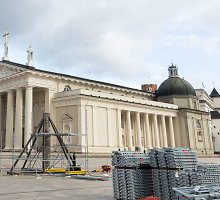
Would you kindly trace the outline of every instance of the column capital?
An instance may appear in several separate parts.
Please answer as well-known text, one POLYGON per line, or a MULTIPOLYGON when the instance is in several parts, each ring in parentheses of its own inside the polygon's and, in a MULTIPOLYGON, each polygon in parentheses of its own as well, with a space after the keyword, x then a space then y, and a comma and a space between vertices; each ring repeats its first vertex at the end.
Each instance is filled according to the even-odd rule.
POLYGON ((34 87, 29 85, 24 88, 26 89, 34 89, 32 88, 34 87))

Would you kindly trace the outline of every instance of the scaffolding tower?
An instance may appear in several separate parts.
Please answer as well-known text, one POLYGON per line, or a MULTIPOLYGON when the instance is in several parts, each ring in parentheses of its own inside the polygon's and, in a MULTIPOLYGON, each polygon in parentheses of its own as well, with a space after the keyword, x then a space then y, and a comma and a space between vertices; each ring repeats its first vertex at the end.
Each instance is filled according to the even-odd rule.
POLYGON ((31 135, 28 141, 18 156, 16 156, 16 153, 13 149, 11 156, 7 157, 3 157, 1 154, 0 163, 0 169, 2 164, 2 160, 12 159, 12 165, 10 169, 7 173, 12 174, 37 173, 35 174, 54 173, 77 174, 83 174, 88 172, 88 146, 87 127, 86 129, 86 133, 59 133, 55 125, 50 117, 50 113, 44 113, 42 119, 39 124, 35 130, 31 135), (74 136, 78 138, 81 137, 82 140, 85 139, 85 146, 76 145, 74 146, 71 142, 70 138, 74 136), (76 161, 78 156, 84 159, 84 166, 81 165, 79 166, 76 161), (51 143, 56 141, 56 145, 51 145, 51 143), (64 137, 68 139, 64 143, 64 137), (53 132, 49 131, 52 126, 53 132))

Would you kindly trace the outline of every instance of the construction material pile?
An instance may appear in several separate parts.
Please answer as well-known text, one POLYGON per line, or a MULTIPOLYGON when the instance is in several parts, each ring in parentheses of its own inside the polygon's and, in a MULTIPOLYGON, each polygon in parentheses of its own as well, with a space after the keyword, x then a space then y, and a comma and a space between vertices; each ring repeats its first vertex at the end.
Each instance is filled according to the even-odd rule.
POLYGON ((158 197, 162 199, 177 199, 172 189, 174 187, 184 187, 194 185, 198 185, 200 184, 196 169, 195 168, 197 165, 197 159, 196 154, 189 149, 185 148, 165 148, 161 149, 151 149, 149 154, 151 163, 153 180, 154 194, 158 197))
POLYGON ((201 183, 202 185, 207 186, 215 186, 220 187, 220 165, 218 164, 199 164, 197 168, 200 177, 201 183))
POLYGON ((152 173, 151 173, 149 156, 143 153, 139 152, 129 152, 115 151, 113 156, 112 154, 112 164, 114 167, 112 171, 113 181, 114 198, 119 199, 129 199, 133 200, 142 198, 153 195, 152 173))
POLYGON ((188 199, 191 200, 205 200, 220 199, 220 190, 215 189, 202 186, 197 186, 195 187, 189 187, 175 188, 173 189, 176 196, 177 196, 178 200, 184 200, 188 199))

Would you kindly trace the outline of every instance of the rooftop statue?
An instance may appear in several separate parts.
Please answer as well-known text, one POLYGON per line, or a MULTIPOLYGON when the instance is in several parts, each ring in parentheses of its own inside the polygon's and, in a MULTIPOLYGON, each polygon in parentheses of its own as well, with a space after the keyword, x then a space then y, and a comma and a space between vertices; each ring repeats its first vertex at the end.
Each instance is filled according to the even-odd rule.
POLYGON ((28 62, 25 64, 29 66, 34 66, 33 59, 33 51, 31 46, 30 45, 27 52, 28 54, 27 58, 28 62))

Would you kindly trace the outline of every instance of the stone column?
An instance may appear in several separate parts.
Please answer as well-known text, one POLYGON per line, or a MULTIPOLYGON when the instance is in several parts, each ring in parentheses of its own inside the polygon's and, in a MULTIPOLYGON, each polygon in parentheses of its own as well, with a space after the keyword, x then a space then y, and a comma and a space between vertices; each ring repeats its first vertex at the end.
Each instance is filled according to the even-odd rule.
POLYGON ((164 147, 168 147, 167 136, 166 125, 165 116, 164 115, 161 117, 162 121, 162 129, 163 139, 163 143, 164 147))
POLYGON ((154 114, 153 117, 154 128, 155 140, 155 146, 156 148, 160 148, 160 141, 158 127, 157 115, 154 114))
POLYGON ((17 149, 22 149, 22 115, 23 107, 22 109, 23 103, 23 99, 22 88, 17 88, 16 91, 16 105, 15 122, 15 126, 14 139, 15 137, 14 144, 14 148, 17 149))
POLYGON ((174 132, 173 125, 173 121, 171 116, 169 116, 169 120, 170 134, 170 138, 171 142, 170 140, 171 144, 171 147, 175 147, 175 143, 174 132))
POLYGON ((0 93, 0 148, 3 148, 3 140, 2 127, 2 117, 3 119, 2 112, 2 96, 0 93))
MULTIPOLYGON (((45 88, 45 113, 50 113, 50 117, 55 124, 56 124, 56 108, 54 108, 52 103, 51 100, 53 98, 54 94, 54 90, 50 88, 45 88)), ((52 146, 57 143, 57 138, 55 137, 51 137, 51 146, 52 146)), ((52 130, 51 126, 50 128, 49 126, 49 132, 53 131, 52 130)), ((71 130, 70 131, 71 133, 71 130)))
POLYGON ((29 86, 26 88, 25 101, 25 129, 24 140, 24 144, 25 146, 28 140, 29 140, 30 136, 32 133, 32 119, 33 103, 33 87, 29 86))
POLYGON ((135 113, 136 119, 136 125, 137 131, 136 129, 137 133, 137 145, 139 150, 142 150, 141 133, 140 122, 140 113, 138 112, 135 113))
POLYGON ((96 112, 96 106, 92 106, 92 126, 93 132, 92 130, 93 134, 93 146, 97 146, 97 127, 96 112))
POLYGON ((122 137, 121 122, 121 111, 122 110, 118 109, 118 118, 117 116, 118 120, 117 119, 118 123, 118 144, 119 148, 123 148, 122 137))
POLYGON ((6 123, 6 136, 5 149, 12 149, 13 147, 13 129, 14 113, 13 96, 13 92, 11 89, 9 92, 8 90, 7 97, 7 106, 6 123))
POLYGON ((107 120, 108 134, 108 146, 111 147, 113 146, 112 137, 113 137, 112 134, 112 130, 111 132, 112 128, 111 121, 112 121, 111 116, 111 109, 109 108, 107 108, 107 120))
POLYGON ((86 130, 86 110, 84 105, 79 105, 78 108, 78 134, 83 134, 78 136, 78 145, 81 146, 82 146, 82 151, 86 151, 86 136, 85 138, 86 130))
POLYGON ((144 115, 145 123, 145 128, 146 136, 147 144, 147 148, 150 149, 152 148, 152 140, 150 128, 149 123, 149 116, 146 112, 144 115))
POLYGON ((131 123, 131 116, 130 111, 126 111, 126 120, 127 130, 127 134, 128 138, 127 136, 128 142, 128 149, 131 150, 132 148, 132 138, 131 123))

